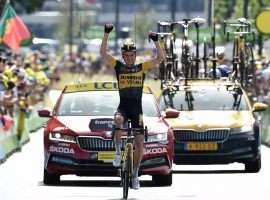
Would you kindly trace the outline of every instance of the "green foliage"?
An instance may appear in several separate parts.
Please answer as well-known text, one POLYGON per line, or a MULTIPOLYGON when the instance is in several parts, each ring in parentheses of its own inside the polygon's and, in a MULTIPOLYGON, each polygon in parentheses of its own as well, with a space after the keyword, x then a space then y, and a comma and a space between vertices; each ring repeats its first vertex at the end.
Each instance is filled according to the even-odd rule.
MULTIPOLYGON (((10 0, 10 2, 15 10, 16 12, 18 8, 23 7, 27 13, 31 13, 41 8, 42 7, 45 0, 10 0)), ((0 2, 0 12, 1 14, 7 1, 5 0, 1 1, 0 2)))
POLYGON ((151 16, 155 16, 155 15, 154 11, 147 12, 143 11, 142 12, 136 13, 134 17, 134 23, 133 27, 134 27, 133 33, 133 37, 131 38, 135 38, 135 42, 143 49, 144 49, 144 45, 146 40, 148 36, 148 32, 150 31, 153 24, 155 23, 153 17, 151 16))
MULTIPOLYGON (((236 19, 242 17, 243 17, 244 10, 243 6, 244 4, 244 0, 229 0, 231 1, 225 0, 215 0, 215 21, 219 23, 223 22, 223 20, 228 19, 236 19)), ((260 10, 270 6, 270 0, 248 0, 248 10, 247 8, 248 14, 248 18, 251 19, 255 19, 256 15, 260 12, 260 10)))
POLYGON ((231 18, 232 13, 234 12, 234 8, 235 6, 236 0, 229 0, 231 1, 223 0, 216 0, 215 3, 214 11, 215 15, 215 20, 217 23, 221 23, 222 22, 226 19, 231 18))

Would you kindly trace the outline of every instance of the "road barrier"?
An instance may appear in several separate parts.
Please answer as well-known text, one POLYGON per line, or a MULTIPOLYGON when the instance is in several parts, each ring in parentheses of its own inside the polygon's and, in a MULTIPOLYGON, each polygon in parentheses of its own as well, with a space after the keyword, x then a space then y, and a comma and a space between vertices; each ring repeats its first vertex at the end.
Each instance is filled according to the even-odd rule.
POLYGON ((48 93, 47 95, 46 93, 44 101, 38 103, 33 106, 33 110, 27 115, 24 113, 18 110, 14 112, 13 117, 13 123, 9 129, 7 130, 3 130, 0 126, 0 163, 3 163, 10 156, 15 152, 20 151, 23 145, 29 142, 30 138, 29 136, 30 132, 33 132, 37 130, 42 127, 42 124, 48 119, 44 118, 40 118, 38 115, 37 110, 38 110, 45 107, 51 107, 51 104, 48 93))
POLYGON ((270 147, 270 128, 269 124, 270 122, 270 109, 265 110, 267 111, 262 112, 261 116, 262 118, 262 143, 267 146, 270 147))
POLYGON ((0 163, 4 162, 6 159, 6 157, 2 147, 0 143, 0 163))

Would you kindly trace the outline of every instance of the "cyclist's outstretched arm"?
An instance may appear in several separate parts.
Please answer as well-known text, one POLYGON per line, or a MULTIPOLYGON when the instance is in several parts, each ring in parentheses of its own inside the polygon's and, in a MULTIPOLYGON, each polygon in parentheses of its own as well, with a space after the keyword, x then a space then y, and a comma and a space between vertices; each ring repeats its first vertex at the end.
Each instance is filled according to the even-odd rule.
POLYGON ((157 56, 149 61, 152 63, 153 67, 154 66, 158 64, 164 60, 165 58, 165 56, 162 48, 158 40, 158 34, 155 32, 150 31, 148 34, 148 35, 153 41, 156 47, 157 52, 157 56))
POLYGON ((116 59, 107 51, 107 46, 108 38, 110 33, 113 29, 113 24, 106 24, 104 27, 104 34, 100 48, 100 53, 102 58, 104 59, 109 63, 114 60, 116 59))

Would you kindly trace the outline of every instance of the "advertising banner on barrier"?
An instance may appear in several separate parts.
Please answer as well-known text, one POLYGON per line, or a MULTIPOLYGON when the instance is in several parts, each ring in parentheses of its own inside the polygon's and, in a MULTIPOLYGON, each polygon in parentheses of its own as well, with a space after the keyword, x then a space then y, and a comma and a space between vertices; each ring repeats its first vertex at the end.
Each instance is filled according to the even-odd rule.
POLYGON ((1 143, 0 146, 0 164, 2 160, 3 161, 6 157, 2 148, 1 143))

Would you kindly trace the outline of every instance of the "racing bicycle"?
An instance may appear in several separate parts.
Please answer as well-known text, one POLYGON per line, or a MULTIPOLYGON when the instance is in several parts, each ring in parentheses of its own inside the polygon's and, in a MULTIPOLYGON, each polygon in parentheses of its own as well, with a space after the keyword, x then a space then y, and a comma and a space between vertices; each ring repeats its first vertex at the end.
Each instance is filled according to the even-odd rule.
POLYGON ((231 34, 235 35, 234 36, 233 53, 233 70, 235 73, 235 77, 240 79, 240 83, 243 88, 245 88, 249 85, 252 80, 254 73, 255 70, 253 52, 252 45, 246 41, 247 37, 247 36, 252 35, 253 37, 253 42, 255 42, 255 32, 250 30, 251 24, 247 19, 243 18, 240 18, 237 20, 224 21, 224 33, 226 34, 228 43, 231 34), (228 26, 235 27, 236 29, 233 33, 230 33, 226 28, 228 26))
POLYGON ((193 66, 192 61, 193 63, 194 59, 190 54, 190 46, 188 38, 189 36, 189 32, 188 32, 190 24, 194 23, 194 21, 188 18, 184 18, 183 20, 178 22, 183 28, 182 48, 181 60, 182 66, 182 70, 184 75, 185 81, 185 85, 187 85, 187 79, 189 78, 193 78, 193 74, 194 74, 193 70, 193 66))
MULTIPOLYGON (((176 35, 174 28, 175 22, 171 21, 159 21, 158 24, 158 35, 160 35, 160 43, 165 55, 165 60, 159 65, 160 71, 159 78, 165 83, 170 80, 174 80, 179 76, 178 69, 178 61, 176 53, 176 45, 175 47, 176 35)), ((162 89, 162 85, 161 83, 161 87, 162 89)))
POLYGON ((118 174, 121 178, 121 184, 123 188, 123 198, 126 199, 128 198, 128 194, 129 188, 131 185, 131 179, 133 175, 134 171, 133 158, 133 134, 131 134, 135 131, 143 132, 145 137, 145 141, 147 141, 148 131, 147 127, 146 125, 144 129, 142 128, 132 128, 131 126, 131 122, 129 119, 127 122, 127 128, 116 128, 114 124, 113 126, 112 133, 112 139, 114 138, 114 134, 116 130, 122 131, 126 131, 127 133, 127 137, 126 137, 123 149, 120 169, 118 169, 118 174))

